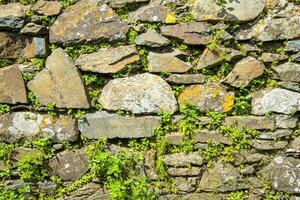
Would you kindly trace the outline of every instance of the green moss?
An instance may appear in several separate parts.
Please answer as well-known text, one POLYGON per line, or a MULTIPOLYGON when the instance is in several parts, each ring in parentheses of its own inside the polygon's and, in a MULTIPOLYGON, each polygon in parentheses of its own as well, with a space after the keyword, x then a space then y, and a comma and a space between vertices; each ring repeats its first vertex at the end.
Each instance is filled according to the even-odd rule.
POLYGON ((6 104, 0 104, 0 115, 2 115, 6 113, 10 112, 10 106, 6 104))
POLYGON ((13 63, 11 60, 7 59, 0 59, 0 68, 3 67, 10 65, 14 64, 13 63))

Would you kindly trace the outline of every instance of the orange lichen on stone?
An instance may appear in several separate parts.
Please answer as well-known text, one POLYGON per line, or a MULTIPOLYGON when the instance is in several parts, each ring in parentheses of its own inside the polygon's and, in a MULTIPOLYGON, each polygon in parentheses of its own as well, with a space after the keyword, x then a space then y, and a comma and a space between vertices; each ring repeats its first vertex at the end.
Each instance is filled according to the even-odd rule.
POLYGON ((232 108, 234 104, 234 95, 231 93, 229 93, 225 95, 224 98, 224 102, 222 106, 223 112, 229 112, 232 108))

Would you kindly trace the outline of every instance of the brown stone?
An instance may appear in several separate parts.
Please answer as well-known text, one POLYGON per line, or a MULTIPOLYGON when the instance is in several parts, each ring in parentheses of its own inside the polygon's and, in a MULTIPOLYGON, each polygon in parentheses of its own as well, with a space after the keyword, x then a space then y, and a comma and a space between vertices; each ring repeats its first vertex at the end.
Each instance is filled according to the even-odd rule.
POLYGON ((226 117, 224 122, 223 125, 231 126, 232 127, 242 129, 253 129, 257 130, 268 129, 274 129, 275 127, 275 119, 274 117, 256 116, 228 116, 230 117, 226 117))
POLYGON ((23 57, 24 53, 24 49, 26 45, 25 40, 20 36, 19 36, 16 34, 4 32, 0 32, 0 58, 16 58, 23 57))
POLYGON ((200 83, 204 83, 204 78, 202 74, 172 74, 165 80, 168 82, 176 84, 189 84, 200 83))
POLYGON ((50 16, 58 15, 61 11, 63 7, 61 2, 55 1, 48 1, 40 0, 33 6, 32 10, 38 13, 43 15, 50 16))

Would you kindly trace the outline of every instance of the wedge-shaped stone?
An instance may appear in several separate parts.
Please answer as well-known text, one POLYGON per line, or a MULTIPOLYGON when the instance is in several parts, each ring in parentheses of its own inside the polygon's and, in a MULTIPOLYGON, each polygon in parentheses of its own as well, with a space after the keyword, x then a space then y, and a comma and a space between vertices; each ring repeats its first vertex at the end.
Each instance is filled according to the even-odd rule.
POLYGON ((265 6, 264 0, 252 0, 250 1, 246 0, 232 1, 228 1, 222 5, 218 5, 217 1, 213 0, 196 0, 192 9, 192 14, 195 20, 200 21, 214 20, 218 20, 234 22, 241 22, 250 21, 256 18, 263 10, 265 6))
POLYGON ((201 85, 193 85, 184 89, 178 98, 179 105, 184 104, 192 105, 196 106, 199 110, 203 112, 210 111, 224 112, 228 112, 232 109, 234 102, 234 93, 232 92, 227 92, 223 86, 219 83, 215 82, 208 82, 208 83, 201 85))
POLYGON ((137 114, 144 113, 157 113, 162 110, 174 113, 178 108, 176 100, 171 88, 161 77, 147 73, 146 73, 124 78, 120 78, 112 80, 103 88, 99 101, 104 108, 110 110, 127 110, 137 114))
POLYGON ((5 68, 0 68, 0 103, 16 104, 17 103, 27 103, 26 89, 25 86, 20 69, 16 66, 12 65, 13 66, 3 67, 5 68))
POLYGON ((75 120, 69 116, 60 115, 57 119, 53 119, 50 115, 40 114, 29 112, 15 112, 11 114, 7 114, 0 116, 0 140, 10 143, 18 142, 22 140, 26 141, 40 137, 50 137, 53 142, 61 142, 65 141, 74 142, 78 139, 78 132, 76 126, 75 120))
POLYGON ((187 84, 200 83, 204 83, 205 81, 204 76, 201 74, 172 74, 165 80, 168 82, 178 84, 187 84))
POLYGON ((75 43, 84 41, 99 40, 107 40, 111 41, 115 40, 124 39, 128 30, 128 26, 126 22, 121 21, 121 20, 115 12, 100 0, 82 0, 73 5, 67 8, 57 19, 54 24, 50 27, 49 38, 51 43, 75 43))
POLYGON ((145 33, 142 34, 137 36, 135 40, 135 42, 137 45, 141 45, 153 47, 159 47, 168 45, 171 42, 168 39, 160 35, 159 33, 152 29, 148 29, 145 33))
POLYGON ((252 103, 251 101, 253 115, 254 114, 258 115, 262 115, 269 112, 273 112, 286 114, 290 114, 292 113, 300 110, 300 94, 296 92, 293 92, 288 90, 277 88, 273 89, 268 89, 256 92, 252 95, 252 103))
POLYGON ((182 53, 174 51, 176 52, 166 53, 161 53, 149 52, 148 56, 147 56, 149 72, 163 72, 178 73, 182 73, 186 72, 193 67, 192 65, 181 60, 177 57, 176 56, 182 55, 180 54, 182 53))
POLYGON ((108 48, 102 49, 97 52, 89 54, 84 54, 79 57, 75 62, 75 65, 79 66, 80 69, 84 71, 88 71, 102 73, 115 73, 123 69, 128 65, 133 63, 139 60, 140 59, 137 51, 135 46, 133 45, 129 45, 131 46, 125 46, 114 48, 108 48))
POLYGON ((273 66, 273 68, 275 71, 277 75, 275 78, 276 78, 283 81, 287 81, 296 82, 300 83, 300 64, 295 63, 291 62, 288 62, 281 65, 275 66, 273 66))
POLYGON ((88 114, 81 120, 80 120, 78 125, 81 133, 86 137, 90 139, 111 138, 129 138, 150 137, 153 135, 153 130, 160 125, 160 118, 155 116, 131 117, 125 117, 115 114, 111 114, 104 111, 96 112, 97 113, 88 114))
POLYGON ((260 60, 261 60, 266 63, 272 62, 285 60, 288 59, 288 56, 283 54, 267 53, 262 53, 262 57, 261 55, 260 60))
POLYGON ((232 70, 228 75, 223 81, 224 82, 229 84, 235 87, 246 87, 249 83, 252 80, 262 75, 265 69, 264 65, 254 58, 252 57, 248 57, 243 59, 236 64, 232 70))
POLYGON ((6 29, 17 29, 22 28, 23 24, 24 24, 24 20, 26 12, 30 9, 30 6, 26 6, 19 3, 11 3, 4 5, 0 5, 0 30, 1 28, 6 29))
POLYGON ((36 75, 34 79, 28 83, 28 87, 36 96, 42 105, 46 105, 50 103, 54 103, 59 108, 89 108, 89 103, 87 99, 86 93, 79 73, 76 67, 70 57, 60 48, 54 50, 51 55, 47 58, 46 63, 46 68, 36 75))

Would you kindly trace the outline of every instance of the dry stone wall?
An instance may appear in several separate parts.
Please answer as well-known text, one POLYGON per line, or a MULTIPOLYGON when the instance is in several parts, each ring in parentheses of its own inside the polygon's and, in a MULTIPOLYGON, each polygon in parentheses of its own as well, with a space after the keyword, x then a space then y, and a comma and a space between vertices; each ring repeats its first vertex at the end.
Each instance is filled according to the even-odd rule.
POLYGON ((0 199, 41 199, 100 200, 104 199, 129 200, 181 200, 251 200, 300 199, 300 125, 299 121, 300 99, 300 0, 106 0, 0 0, 0 199))

